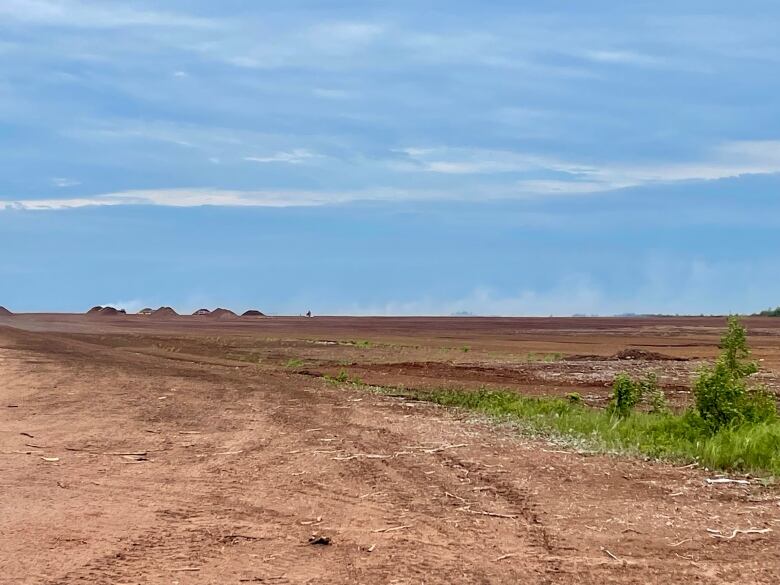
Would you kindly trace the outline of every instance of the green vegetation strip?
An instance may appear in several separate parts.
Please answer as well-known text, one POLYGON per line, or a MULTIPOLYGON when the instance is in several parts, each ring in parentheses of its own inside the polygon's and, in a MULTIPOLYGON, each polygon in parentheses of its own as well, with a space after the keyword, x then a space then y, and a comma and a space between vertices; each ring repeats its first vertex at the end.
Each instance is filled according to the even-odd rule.
POLYGON ((441 389, 432 391, 417 391, 408 393, 410 397, 450 407, 459 407, 501 417, 518 423, 522 430, 534 435, 554 436, 565 439, 573 439, 584 448, 606 452, 615 452, 683 462, 695 462, 713 469, 731 469, 754 473, 780 474, 780 422, 747 423, 734 427, 724 427, 714 433, 694 415, 656 414, 634 412, 628 417, 617 417, 609 412, 562 399, 525 397, 511 391, 441 389))
MULTIPOLYGON (((757 363, 750 361, 746 330, 737 317, 730 317, 720 345, 723 352, 713 365, 703 368, 692 388, 695 403, 681 414, 671 412, 654 373, 647 374, 643 379, 635 379, 625 373, 616 376, 613 385, 613 397, 607 409, 600 410, 584 405, 578 393, 572 393, 565 399, 545 397, 535 398, 523 396, 511 391, 442 389, 409 391, 401 389, 373 388, 376 392, 404 396, 452 407, 460 407, 513 420, 522 429, 532 434, 554 436, 593 450, 642 455, 660 459, 696 462, 708 468, 780 475, 780 423, 775 396, 765 387, 751 378, 759 369, 757 363), (644 405, 646 411, 636 410, 644 405)), ((366 387, 362 381, 342 369, 338 376, 323 376, 331 383, 366 387)))

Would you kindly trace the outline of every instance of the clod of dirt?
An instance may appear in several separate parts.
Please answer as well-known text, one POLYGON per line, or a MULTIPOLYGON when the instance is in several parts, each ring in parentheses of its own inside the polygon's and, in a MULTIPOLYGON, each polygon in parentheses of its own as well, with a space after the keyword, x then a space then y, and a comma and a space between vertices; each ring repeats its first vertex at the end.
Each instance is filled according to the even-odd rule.
POLYGON ((156 310, 152 312, 151 316, 156 318, 160 318, 175 317, 179 315, 175 310, 170 307, 161 307, 156 310))
POLYGON ((14 314, 13 313, 4 307, 2 306, 0 306, 0 316, 11 316, 14 314))
POLYGON ((621 360, 634 360, 657 361, 686 361, 686 358, 680 358, 659 353, 635 348, 630 348, 618 352, 610 359, 621 360))
POLYGON ((196 310, 193 314, 193 316, 205 316, 210 315, 211 311, 209 309, 203 308, 202 309, 196 310))
POLYGON ((689 358, 671 356, 664 354, 636 348, 627 348, 616 353, 610 356, 604 356, 589 354, 582 354, 570 355, 565 358, 566 361, 624 361, 633 360, 656 361, 689 361, 689 358))
POLYGON ((314 535, 309 538, 308 543, 311 545, 325 545, 323 546, 331 545, 332 542, 330 537, 322 535, 314 535))
POLYGON ((154 311, 153 309, 149 308, 145 308, 138 312, 139 315, 151 315, 154 311))
POLYGON ((95 306, 93 307, 87 311, 87 315, 92 314, 100 313, 103 309, 103 307, 101 306, 95 306))
POLYGON ((258 310, 248 310, 242 314, 242 317, 263 317, 266 315, 265 314, 258 310))

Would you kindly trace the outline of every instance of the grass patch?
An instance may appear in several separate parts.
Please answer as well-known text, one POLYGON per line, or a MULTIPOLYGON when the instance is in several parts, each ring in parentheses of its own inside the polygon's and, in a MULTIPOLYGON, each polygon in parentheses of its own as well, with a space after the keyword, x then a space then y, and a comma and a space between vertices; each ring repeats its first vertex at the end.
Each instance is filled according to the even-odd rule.
POLYGON ((524 397, 510 391, 495 391, 483 389, 474 391, 446 389, 414 392, 415 398, 446 406, 464 408, 516 421, 529 433, 575 439, 596 450, 644 455, 654 458, 688 462, 693 461, 710 468, 739 470, 743 472, 780 474, 780 421, 771 421, 723 428, 714 434, 694 416, 688 413, 682 415, 668 414, 634 413, 629 417, 617 417, 605 411, 589 407, 570 399, 524 397))
POLYGON ((326 374, 322 377, 328 382, 334 384, 350 384, 360 386, 365 386, 364 382, 358 377, 351 377, 345 369, 341 369, 338 375, 334 376, 326 374))
POLYGON ((302 367, 304 365, 304 361, 300 359, 296 358, 291 358, 285 363, 285 367, 293 369, 302 367))

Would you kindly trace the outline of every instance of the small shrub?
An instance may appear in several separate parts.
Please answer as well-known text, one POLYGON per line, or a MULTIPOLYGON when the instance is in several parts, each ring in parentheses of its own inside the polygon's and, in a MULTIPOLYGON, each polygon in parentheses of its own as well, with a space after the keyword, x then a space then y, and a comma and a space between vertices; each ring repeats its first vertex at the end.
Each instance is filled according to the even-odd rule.
POLYGON ((640 382, 641 388, 641 394, 650 406, 650 412, 657 414, 668 414, 670 411, 666 397, 663 391, 658 384, 658 379, 656 374, 652 372, 647 374, 645 378, 640 382))
POLYGON ((721 341, 722 353, 715 365, 702 370, 693 388, 696 411, 712 433, 724 427, 737 425, 747 422, 760 422, 773 420, 778 416, 774 398, 765 387, 758 385, 749 386, 747 378, 758 371, 757 363, 748 360, 750 353, 747 345, 746 330, 737 317, 730 317, 727 330, 721 341))
POLYGON ((582 396, 577 392, 571 392, 566 395, 566 398, 569 403, 574 404, 581 404, 583 401, 582 396))
POLYGON ((747 343, 747 333, 745 328, 741 323, 737 316, 729 317, 727 330, 721 340, 720 347, 722 351, 720 359, 724 364, 727 370, 736 377, 743 378, 758 372, 758 367, 755 362, 749 361, 750 353, 747 343))
POLYGON ((628 374, 622 373, 616 376, 613 383, 613 397, 608 407, 608 413, 619 418, 625 418, 630 415, 641 399, 642 395, 642 384, 633 380, 628 374))

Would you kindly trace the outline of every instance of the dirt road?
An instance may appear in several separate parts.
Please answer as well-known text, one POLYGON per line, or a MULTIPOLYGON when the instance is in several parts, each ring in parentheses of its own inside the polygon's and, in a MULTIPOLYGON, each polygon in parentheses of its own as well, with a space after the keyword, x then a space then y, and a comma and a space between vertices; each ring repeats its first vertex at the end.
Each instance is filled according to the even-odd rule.
POLYGON ((224 358, 214 337, 199 336, 200 358, 137 349, 151 341, 109 331, 85 335, 0 328, 0 583, 320 583, 777 583, 780 575, 780 495, 759 485, 707 485, 712 473, 625 458, 580 455, 467 414, 337 386, 278 366, 224 358), (734 529, 772 530, 717 539, 708 529, 729 537, 734 529), (330 537, 331 545, 309 545, 311 535, 330 537), (206 358, 211 343, 216 357, 206 358))

